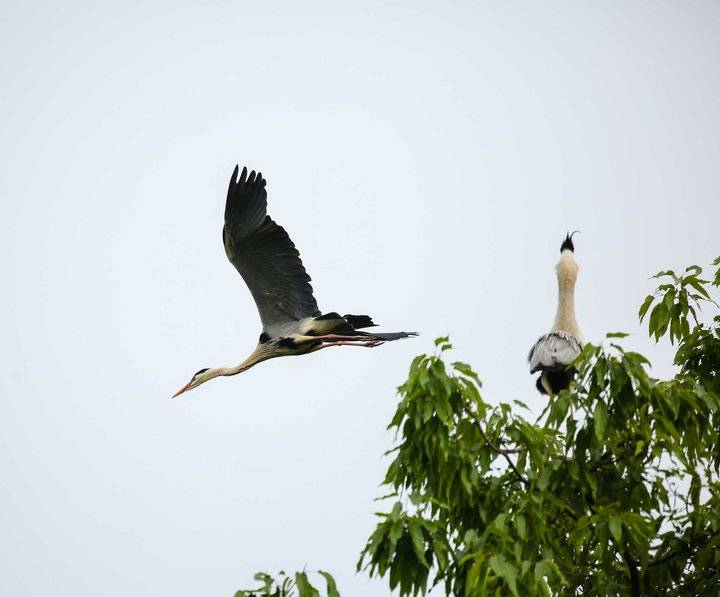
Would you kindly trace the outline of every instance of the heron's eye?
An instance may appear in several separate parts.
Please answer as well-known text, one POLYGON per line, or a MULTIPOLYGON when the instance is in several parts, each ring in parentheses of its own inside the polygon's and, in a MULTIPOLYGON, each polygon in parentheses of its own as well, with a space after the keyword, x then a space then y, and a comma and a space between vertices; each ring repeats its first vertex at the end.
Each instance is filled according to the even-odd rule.
POLYGON ((194 377, 207 371, 208 369, 209 368, 205 368, 198 371, 194 374, 194 377))

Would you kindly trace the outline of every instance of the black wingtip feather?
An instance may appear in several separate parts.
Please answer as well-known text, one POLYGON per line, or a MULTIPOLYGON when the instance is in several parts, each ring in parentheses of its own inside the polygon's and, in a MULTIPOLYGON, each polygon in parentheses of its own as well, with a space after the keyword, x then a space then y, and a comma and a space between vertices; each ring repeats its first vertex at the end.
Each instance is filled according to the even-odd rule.
POLYGON ((256 172, 253 169, 248 175, 248 171, 247 167, 243 167, 242 171, 238 180, 239 165, 237 163, 230 178, 231 187, 244 184, 251 185, 255 184, 265 188, 266 184, 267 184, 260 171, 256 172))

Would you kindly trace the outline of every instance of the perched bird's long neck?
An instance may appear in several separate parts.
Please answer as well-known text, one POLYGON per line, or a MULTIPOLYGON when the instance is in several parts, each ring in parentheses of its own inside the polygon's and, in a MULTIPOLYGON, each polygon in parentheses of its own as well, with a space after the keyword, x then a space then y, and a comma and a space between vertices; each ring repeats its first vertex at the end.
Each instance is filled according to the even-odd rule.
POLYGON ((560 288, 558 305, 555 320, 553 326, 553 331, 566 331, 576 336, 580 336, 579 326, 575 317, 574 296, 574 289, 566 290, 560 288))
POLYGON ((553 331, 565 331, 579 338, 581 334, 576 318, 575 311, 575 294, 576 272, 569 273, 562 262, 558 268, 558 303, 556 315, 553 327, 553 331))

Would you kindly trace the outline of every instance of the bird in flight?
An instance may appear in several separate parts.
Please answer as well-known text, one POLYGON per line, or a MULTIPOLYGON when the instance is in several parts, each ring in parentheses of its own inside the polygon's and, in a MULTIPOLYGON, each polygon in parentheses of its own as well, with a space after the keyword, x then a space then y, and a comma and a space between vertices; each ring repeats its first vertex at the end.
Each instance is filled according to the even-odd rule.
POLYGON ((558 302, 555 320, 550 332, 540 337, 531 349, 528 358, 531 374, 541 372, 535 386, 541 394, 553 395, 564 389, 568 388, 575 372, 569 366, 582 351, 582 336, 575 315, 574 295, 579 266, 574 256, 574 248, 572 237, 575 233, 567 235, 561 246, 561 255, 556 267, 556 273, 558 284, 558 302))
POLYGON ((247 370, 260 362, 277 357, 306 354, 332 346, 356 346, 372 348, 389 341, 415 336, 417 332, 371 333, 360 330, 376 326, 369 315, 341 315, 336 312, 321 314, 310 284, 311 279, 301 261, 298 251, 285 230, 267 215, 267 200, 266 181, 259 172, 243 170, 239 178, 237 165, 230 180, 225 209, 225 222, 222 235, 227 257, 243 278, 253 297, 260 315, 262 329, 257 347, 242 363, 229 367, 204 368, 195 373, 187 384, 175 393, 174 398, 218 376, 232 376, 247 370))

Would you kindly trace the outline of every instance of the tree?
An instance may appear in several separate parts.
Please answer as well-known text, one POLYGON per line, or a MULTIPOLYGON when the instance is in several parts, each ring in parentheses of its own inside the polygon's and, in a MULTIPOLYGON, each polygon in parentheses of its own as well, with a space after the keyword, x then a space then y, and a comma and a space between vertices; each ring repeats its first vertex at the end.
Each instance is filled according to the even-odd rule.
POLYGON ((482 399, 480 378, 467 363, 444 361, 451 347, 447 337, 436 340, 436 354, 415 357, 406 382, 399 389, 400 401, 389 427, 397 431, 397 445, 388 453, 392 457, 384 482, 391 490, 392 509, 378 515, 380 520, 360 556, 357 569, 383 578, 402 595, 422 594, 439 583, 449 595, 511 594, 516 595, 715 595, 720 581, 720 313, 710 294, 720 288, 720 257, 713 281, 702 279, 702 268, 691 265, 681 276, 671 271, 660 272, 658 292, 647 297, 640 309, 641 322, 647 314, 650 336, 673 343, 678 373, 670 380, 651 378, 648 359, 619 345, 624 333, 609 334, 604 345, 587 345, 573 366, 577 371, 574 385, 550 399, 538 420, 526 420, 527 406, 517 401, 492 406, 482 399), (701 318, 701 307, 712 311, 709 317, 701 318))

